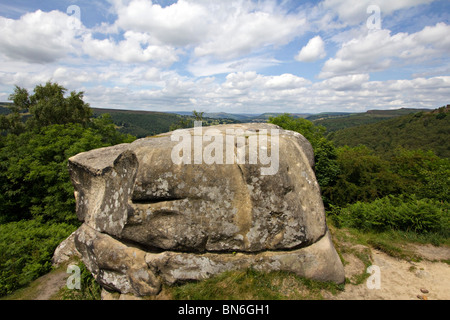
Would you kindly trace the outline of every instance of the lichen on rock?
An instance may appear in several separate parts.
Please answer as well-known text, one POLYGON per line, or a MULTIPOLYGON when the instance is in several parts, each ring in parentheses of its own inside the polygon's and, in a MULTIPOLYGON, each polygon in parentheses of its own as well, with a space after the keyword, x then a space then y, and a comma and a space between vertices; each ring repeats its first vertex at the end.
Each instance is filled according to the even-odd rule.
POLYGON ((158 294, 162 283, 171 284, 179 282, 205 279, 225 271, 251 267, 264 271, 285 270, 310 278, 341 283, 345 280, 342 264, 330 240, 319 186, 314 174, 314 155, 310 144, 302 135, 268 124, 219 125, 212 128, 195 128, 177 132, 177 138, 171 133, 126 144, 79 154, 69 160, 69 169, 75 190, 78 217, 84 224, 75 234, 75 243, 87 267, 103 287, 125 294, 131 293, 140 296, 158 294), (259 159, 252 152, 255 143, 263 143, 257 150, 259 159), (201 156, 207 160, 209 155, 215 160, 195 163, 201 156), (183 154, 184 161, 173 161, 173 157, 183 154), (187 148, 185 142, 191 142, 192 150, 187 148), (183 134, 186 141, 179 142, 183 134))

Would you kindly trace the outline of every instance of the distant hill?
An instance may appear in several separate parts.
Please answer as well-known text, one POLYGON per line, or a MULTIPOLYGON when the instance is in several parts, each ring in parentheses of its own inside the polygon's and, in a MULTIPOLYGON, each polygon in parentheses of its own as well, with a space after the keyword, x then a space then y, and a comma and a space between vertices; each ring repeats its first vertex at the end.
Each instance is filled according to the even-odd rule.
MULTIPOLYGON (((275 113, 253 114, 233 114, 222 112, 217 113, 204 113, 204 117, 215 119, 230 119, 238 121, 243 123, 260 122, 264 122, 264 123, 268 121, 270 117, 276 117, 285 113, 275 113)), ((310 114, 302 114, 294 113, 290 115, 296 117, 306 118, 313 115, 310 114)), ((176 112, 176 114, 188 116, 192 116, 192 112, 176 112)))
POLYGON ((94 116, 98 116, 106 113, 110 114, 113 121, 118 128, 120 132, 134 135, 139 138, 155 135, 165 132, 168 132, 171 125, 179 121, 180 117, 179 115, 159 112, 123 110, 92 108, 94 116))
POLYGON ((347 128, 349 128, 367 124, 371 124, 409 114, 420 112, 427 112, 431 110, 427 109, 407 109, 404 108, 396 110, 372 110, 365 113, 324 113, 311 116, 306 119, 313 121, 317 125, 324 126, 328 132, 333 132, 347 128))
POLYGON ((328 113, 322 113, 311 115, 306 118, 307 120, 312 121, 323 120, 332 118, 333 120, 334 118, 347 117, 353 115, 357 114, 356 113, 336 112, 330 112, 328 113))
POLYGON ((255 116, 256 115, 240 114, 231 114, 223 112, 219 112, 221 113, 205 113, 204 116, 208 118, 219 119, 230 119, 235 120, 241 122, 251 122, 251 121, 255 116))
MULTIPOLYGON (((328 137, 335 142, 335 146, 342 146, 346 145, 353 147, 363 144, 373 149, 379 153, 389 155, 399 146, 409 149, 433 150, 440 157, 450 158, 450 105, 433 111, 421 112, 400 116, 375 123, 357 126, 344 129, 331 133, 328 137)), ((386 114, 382 112, 375 112, 376 115, 386 116, 386 114)), ((408 112, 404 110, 402 112, 408 112)))
MULTIPOLYGON (((271 117, 275 117, 285 114, 283 113, 265 113, 261 115, 254 118, 253 118, 252 122, 267 122, 271 117)), ((306 118, 312 115, 313 114, 299 113, 288 113, 292 116, 296 118, 306 118)))
MULTIPOLYGON (((177 123, 182 119, 192 119, 192 112, 187 112, 182 115, 174 113, 170 113, 146 111, 120 110, 110 109, 103 109, 93 108, 94 117, 106 113, 110 114, 113 121, 120 132, 130 134, 140 138, 156 135, 162 133, 169 132, 172 125, 177 123)), ((212 125, 216 125, 228 123, 236 123, 241 121, 224 117, 220 118, 210 117, 209 114, 204 114, 203 118, 204 126, 212 125)))
MULTIPOLYGON (((230 119, 235 120, 241 122, 251 122, 252 119, 258 116, 259 115, 249 114, 233 114, 222 112, 213 113, 209 113, 205 112, 203 115, 207 118, 220 119, 230 119)), ((180 115, 185 116, 193 116, 193 112, 182 112, 184 111, 176 112, 170 112, 170 111, 166 113, 171 113, 180 115)))
POLYGON ((10 110, 8 109, 7 108, 8 105, 12 105, 12 103, 0 102, 0 115, 5 115, 10 113, 10 110))

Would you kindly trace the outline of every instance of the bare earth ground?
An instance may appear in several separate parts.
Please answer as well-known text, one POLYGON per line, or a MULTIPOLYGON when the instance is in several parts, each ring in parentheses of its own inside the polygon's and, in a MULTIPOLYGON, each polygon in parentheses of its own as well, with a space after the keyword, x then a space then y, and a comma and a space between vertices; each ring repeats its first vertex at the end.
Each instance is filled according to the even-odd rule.
POLYGON ((60 289, 66 285, 67 279, 70 275, 62 271, 62 272, 49 273, 49 274, 43 276, 44 280, 40 286, 37 291, 38 293, 34 300, 50 300, 54 295, 58 293, 60 289))
MULTIPOLYGON (((394 258, 384 253, 377 250, 371 249, 372 264, 380 268, 380 289, 369 289, 366 281, 358 285, 346 284, 345 291, 334 296, 330 295, 324 295, 326 299, 350 300, 450 300, 450 267, 447 263, 441 262, 436 262, 436 260, 450 260, 450 248, 446 247, 434 247, 430 245, 425 246, 414 245, 412 249, 423 259, 419 262, 411 262, 394 258)), ((354 274, 360 274, 364 267, 363 263, 353 255, 344 255, 344 259, 349 263, 345 267, 347 277, 351 277, 354 274)))
MULTIPOLYGON (((325 299, 338 300, 450 300, 450 265, 439 260, 450 260, 450 247, 435 247, 431 245, 410 245, 412 249, 423 259, 419 262, 412 262, 394 258, 378 250, 370 249, 372 264, 379 267, 381 278, 380 289, 369 289, 365 280, 359 285, 346 284, 344 291, 334 296, 327 292, 322 293, 325 299)), ((21 298, 37 300, 48 300, 55 296, 61 288, 65 286, 69 275, 63 269, 48 274, 36 280, 37 286, 33 291, 33 295, 21 298)), ((342 255, 346 262, 345 269, 347 278, 351 279, 355 275, 365 272, 365 267, 361 260, 351 253, 346 253, 342 255)), ((352 245, 354 250, 367 250, 367 247, 360 245, 352 245)))

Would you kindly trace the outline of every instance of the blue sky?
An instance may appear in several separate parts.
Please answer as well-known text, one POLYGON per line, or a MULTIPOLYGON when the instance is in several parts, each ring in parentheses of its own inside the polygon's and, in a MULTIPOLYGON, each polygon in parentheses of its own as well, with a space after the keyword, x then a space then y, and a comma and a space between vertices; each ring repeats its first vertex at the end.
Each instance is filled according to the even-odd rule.
POLYGON ((450 2, 446 0, 361 0, 357 1, 341 0, 306 1, 280 0, 230 0, 103 0, 99 1, 75 0, 15 0, 0 2, 0 101, 6 101, 16 85, 32 90, 36 85, 51 81, 57 82, 72 90, 85 92, 85 99, 92 107, 158 111, 193 111, 243 113, 281 112, 308 113, 339 111, 361 112, 373 109, 418 108, 436 108, 450 103, 450 2))

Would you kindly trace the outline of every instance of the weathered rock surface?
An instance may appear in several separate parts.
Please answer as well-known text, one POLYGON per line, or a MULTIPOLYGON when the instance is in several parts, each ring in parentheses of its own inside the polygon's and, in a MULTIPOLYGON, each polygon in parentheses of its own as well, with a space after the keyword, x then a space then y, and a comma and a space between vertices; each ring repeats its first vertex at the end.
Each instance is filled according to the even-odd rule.
POLYGON ((52 264, 54 267, 58 267, 65 263, 70 261, 73 257, 81 258, 81 255, 75 246, 75 236, 76 232, 73 232, 70 236, 58 245, 58 246, 55 250, 52 259, 52 264))
POLYGON ((302 135, 267 124, 240 124, 183 130, 180 135, 192 141, 193 151, 187 158, 185 152, 177 153, 192 163, 178 163, 173 160, 174 151, 179 149, 181 138, 174 139, 171 133, 126 144, 79 154, 69 160, 69 168, 75 191, 78 218, 85 223, 74 235, 76 247, 87 267, 105 288, 141 296, 158 294, 162 283, 172 284, 180 281, 201 280, 224 271, 251 267, 265 271, 282 270, 291 271, 306 277, 327 281, 344 282, 343 266, 330 240, 320 190, 314 174, 314 157, 311 145, 302 135), (277 169, 270 175, 261 174, 269 167, 277 169), (255 149, 259 157, 258 162, 252 161, 255 149), (200 146, 201 162, 195 163, 199 158, 196 146, 200 146), (267 144, 262 139, 267 130, 267 144), (206 164, 211 157, 217 161, 206 164), (253 149, 256 140, 259 148, 253 149), (223 146, 223 158, 219 156, 223 146))

